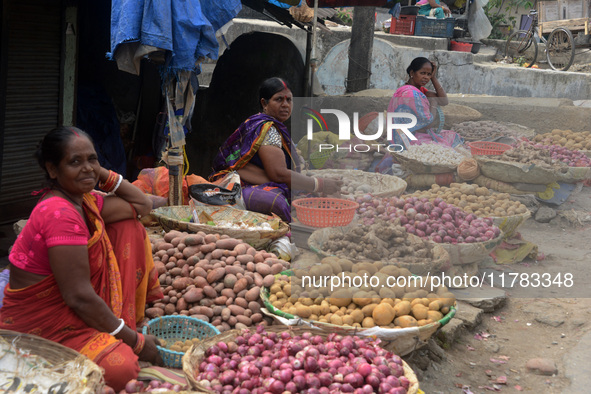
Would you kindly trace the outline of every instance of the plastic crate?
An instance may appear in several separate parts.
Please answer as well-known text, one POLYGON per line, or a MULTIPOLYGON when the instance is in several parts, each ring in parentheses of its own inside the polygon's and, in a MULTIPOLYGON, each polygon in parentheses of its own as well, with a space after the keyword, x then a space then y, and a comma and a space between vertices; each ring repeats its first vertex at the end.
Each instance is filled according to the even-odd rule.
POLYGON ((425 36, 445 38, 449 38, 453 37, 455 21, 455 18, 451 17, 442 19, 434 19, 420 15, 416 17, 415 34, 417 36, 425 36))
POLYGON ((410 35, 414 35, 416 20, 416 15, 399 15, 400 19, 392 17, 390 28, 390 34, 410 35))

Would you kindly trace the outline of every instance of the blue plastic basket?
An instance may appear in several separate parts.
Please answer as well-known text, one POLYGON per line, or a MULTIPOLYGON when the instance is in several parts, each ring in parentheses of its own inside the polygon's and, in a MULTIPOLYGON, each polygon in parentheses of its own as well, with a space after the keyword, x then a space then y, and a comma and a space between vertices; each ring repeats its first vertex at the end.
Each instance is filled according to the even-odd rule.
POLYGON ((429 18, 425 16, 420 16, 420 15, 416 17, 415 36, 425 36, 445 38, 452 38, 454 32, 455 18, 451 17, 440 19, 429 18))
MULTIPOLYGON (((151 320, 143 328, 143 334, 150 334, 165 340, 184 341, 196 338, 200 340, 220 334, 220 331, 210 324, 198 319, 182 315, 172 315, 159 317, 151 320)), ((157 346, 165 366, 172 368, 182 368, 182 358, 185 353, 170 350, 160 346, 157 346)))

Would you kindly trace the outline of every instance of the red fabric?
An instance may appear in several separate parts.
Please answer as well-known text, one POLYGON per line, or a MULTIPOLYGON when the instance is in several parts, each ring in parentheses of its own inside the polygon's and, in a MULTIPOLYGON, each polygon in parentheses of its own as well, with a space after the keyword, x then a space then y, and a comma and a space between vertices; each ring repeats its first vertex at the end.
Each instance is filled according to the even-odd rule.
POLYGON ((94 360, 96 364, 104 369, 104 374, 107 385, 111 387, 117 392, 124 390, 126 383, 133 379, 137 379, 140 369, 137 356, 135 355, 130 347, 120 342, 113 348, 109 352, 105 352, 101 358, 94 360))
MULTIPOLYGON (((122 221, 114 225, 116 236, 114 243, 118 251, 114 253, 97 205, 97 197, 87 193, 84 197, 83 207, 89 221, 95 228, 88 242, 90 280, 94 290, 105 302, 116 316, 124 319, 133 329, 137 320, 135 303, 139 292, 146 300, 146 293, 151 292, 150 300, 162 298, 162 293, 147 287, 148 283, 157 284, 151 252, 146 255, 147 232, 139 232, 138 221, 134 219, 122 221), (122 258, 121 272, 116 258, 116 254, 122 258)), ((7 285, 0 315, 0 328, 37 335, 62 344, 80 352, 99 364, 106 360, 114 360, 113 352, 120 354, 124 359, 119 366, 126 366, 121 371, 128 381, 129 370, 139 370, 137 359, 125 354, 132 352, 131 348, 107 333, 101 332, 86 325, 71 308, 65 304, 53 275, 51 274, 36 284, 19 290, 13 290, 7 285), (128 347, 129 352, 120 350, 128 347)), ((116 377, 105 374, 106 383, 113 386, 111 379, 117 382, 116 377)), ((143 318, 145 302, 141 305, 143 318)))
MULTIPOLYGON (((42 275, 51 275, 51 270, 48 257, 48 248, 60 245, 86 245, 91 235, 83 219, 70 201, 60 197, 54 196, 38 203, 22 231, 17 238, 9 256, 9 261, 17 267, 31 273, 42 275)), ((102 207, 103 197, 96 194, 99 211, 102 207)))

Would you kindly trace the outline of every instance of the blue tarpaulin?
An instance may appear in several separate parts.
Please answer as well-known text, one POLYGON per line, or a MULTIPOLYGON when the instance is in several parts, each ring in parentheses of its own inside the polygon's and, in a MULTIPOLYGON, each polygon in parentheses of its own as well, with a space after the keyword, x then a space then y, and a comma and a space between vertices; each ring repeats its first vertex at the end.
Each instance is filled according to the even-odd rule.
POLYGON ((235 17, 242 8, 240 0, 124 0, 112 0, 111 21, 111 52, 107 55, 112 59, 116 59, 122 51, 122 46, 128 44, 145 46, 168 51, 173 54, 166 68, 171 71, 187 70, 192 71, 196 69, 196 64, 200 58, 205 57, 216 60, 218 56, 218 43, 215 35, 216 31, 235 17))

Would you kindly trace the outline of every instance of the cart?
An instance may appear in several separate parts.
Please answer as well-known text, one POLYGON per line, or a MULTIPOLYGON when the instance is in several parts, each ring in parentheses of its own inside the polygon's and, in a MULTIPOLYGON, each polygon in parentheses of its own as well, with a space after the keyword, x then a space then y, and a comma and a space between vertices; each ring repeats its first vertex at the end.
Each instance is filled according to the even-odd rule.
POLYGON ((529 17, 531 22, 527 30, 517 30, 510 35, 507 41, 505 49, 505 57, 513 61, 521 62, 528 67, 532 67, 536 62, 538 55, 538 39, 546 45, 545 52, 547 62, 552 69, 560 71, 567 71, 573 63, 577 53, 589 50, 589 42, 588 38, 591 22, 589 11, 590 0, 558 0, 554 1, 539 1, 536 9, 530 11, 529 17), (575 39, 573 33, 580 34, 584 40, 575 39), (580 18, 568 18, 572 16, 584 16, 580 18))

